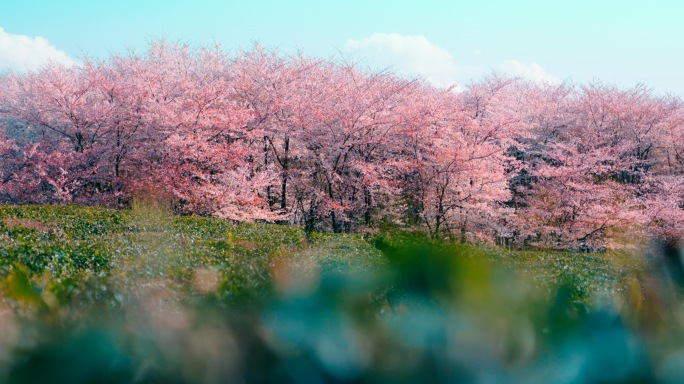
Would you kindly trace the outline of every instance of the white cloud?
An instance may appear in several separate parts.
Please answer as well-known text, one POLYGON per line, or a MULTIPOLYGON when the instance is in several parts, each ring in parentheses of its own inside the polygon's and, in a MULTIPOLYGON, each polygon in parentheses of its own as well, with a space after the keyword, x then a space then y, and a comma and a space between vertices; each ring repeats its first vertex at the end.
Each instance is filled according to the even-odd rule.
POLYGON ((557 84, 561 82, 558 78, 547 73, 545 69, 540 65, 536 63, 526 63, 515 60, 506 60, 497 66, 496 70, 512 76, 518 76, 535 82, 557 84))
POLYGON ((51 45, 45 38, 39 36, 33 37, 24 35, 10 34, 0 27, 0 70, 7 70, 24 71, 37 69, 50 62, 56 62, 68 65, 73 65, 74 61, 64 52, 51 45))
POLYGON ((392 67, 401 74, 421 76, 434 85, 439 86, 450 86, 456 83, 465 76, 472 73, 472 68, 458 64, 454 58, 447 50, 433 44, 422 35, 403 35, 395 33, 377 33, 359 40, 348 39, 344 46, 344 51, 356 54, 366 58, 370 61, 379 65, 392 67))

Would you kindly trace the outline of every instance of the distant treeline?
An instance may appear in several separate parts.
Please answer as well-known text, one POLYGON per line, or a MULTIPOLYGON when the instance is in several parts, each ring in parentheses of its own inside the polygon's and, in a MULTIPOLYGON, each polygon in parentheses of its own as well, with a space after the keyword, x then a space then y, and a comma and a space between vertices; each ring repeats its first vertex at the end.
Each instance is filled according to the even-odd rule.
POLYGON ((657 95, 642 85, 624 91, 609 85, 537 84, 493 74, 464 88, 439 89, 421 80, 401 78, 388 71, 373 71, 352 62, 289 55, 259 47, 230 54, 217 47, 195 49, 161 40, 152 43, 146 52, 111 56, 105 60, 83 59, 79 66, 51 65, 27 74, 10 73, 0 77, 0 202, 128 206, 136 194, 169 200, 177 212, 216 216, 241 221, 258 220, 288 222, 313 230, 353 231, 383 223, 422 228, 435 237, 558 247, 602 247, 655 235, 671 242, 680 239, 684 220, 684 110, 680 98, 657 95))

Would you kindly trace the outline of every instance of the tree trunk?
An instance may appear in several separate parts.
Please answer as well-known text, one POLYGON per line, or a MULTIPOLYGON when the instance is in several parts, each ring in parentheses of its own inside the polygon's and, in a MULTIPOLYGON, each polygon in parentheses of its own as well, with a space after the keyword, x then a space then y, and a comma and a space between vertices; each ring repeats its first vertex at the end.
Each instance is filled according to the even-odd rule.
POLYGON ((364 215, 364 221, 366 226, 370 226, 371 222, 371 206, 372 200, 371 195, 367 188, 365 186, 364 189, 364 202, 366 207, 364 215))
POLYGON ((289 138, 285 138, 284 143, 284 151, 282 165, 283 170, 281 188, 281 209, 285 210, 287 206, 287 183, 289 175, 288 176, 289 164, 289 138))
POLYGON ((340 226, 336 219, 336 216, 334 211, 331 211, 331 222, 332 228, 334 233, 340 233, 341 231, 340 226))
POLYGON ((305 228, 304 226, 305 233, 307 237, 308 238, 315 228, 315 202, 316 201, 312 200, 309 205, 309 211, 307 215, 306 213, 305 220, 305 228))
POLYGON ((74 140, 75 148, 76 152, 83 152, 84 148, 84 138, 82 133, 80 132, 76 132, 74 136, 74 140))

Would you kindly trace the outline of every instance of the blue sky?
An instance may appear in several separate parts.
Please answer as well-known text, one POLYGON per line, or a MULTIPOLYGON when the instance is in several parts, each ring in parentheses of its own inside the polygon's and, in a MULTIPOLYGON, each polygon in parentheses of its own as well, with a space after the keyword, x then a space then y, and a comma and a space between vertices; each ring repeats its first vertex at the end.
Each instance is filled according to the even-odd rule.
POLYGON ((0 68, 33 68, 48 59, 71 62, 86 52, 91 56, 106 57, 109 52, 122 52, 130 48, 142 50, 150 40, 160 37, 197 44, 210 44, 215 40, 228 50, 250 47, 253 42, 288 51, 300 50, 310 56, 329 57, 345 53, 371 65, 380 67, 391 66, 401 73, 423 76, 437 85, 462 84, 496 70, 537 80, 587 82, 596 79, 626 88, 642 81, 659 93, 671 92, 684 97, 684 4, 673 0, 629 1, 552 1, 436 1, 316 1, 120 0, 116 1, 74 0, 0 0, 0 68))

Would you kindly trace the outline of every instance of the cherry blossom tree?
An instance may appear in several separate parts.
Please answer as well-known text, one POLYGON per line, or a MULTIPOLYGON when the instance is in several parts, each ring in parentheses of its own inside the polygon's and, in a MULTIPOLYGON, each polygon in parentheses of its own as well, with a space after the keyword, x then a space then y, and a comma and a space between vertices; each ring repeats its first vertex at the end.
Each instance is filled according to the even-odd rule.
POLYGON ((529 118, 531 125, 527 136, 519 138, 519 148, 527 183, 516 183, 518 215, 522 239, 557 246, 570 246, 580 244, 603 245, 605 238, 615 233, 642 227, 653 210, 646 209, 646 202, 652 198, 657 178, 655 171, 658 162, 653 153, 658 152, 656 132, 668 131, 673 127, 666 127, 669 116, 677 109, 670 101, 652 96, 645 88, 639 86, 631 90, 623 91, 599 83, 576 89, 563 85, 553 88, 536 88, 529 118))
POLYGON ((409 146, 406 156, 412 160, 406 180, 411 192, 414 208, 432 236, 440 238, 444 235, 457 236, 462 240, 492 238, 502 230, 497 223, 503 219, 505 208, 502 203, 509 199, 506 167, 511 165, 506 153, 512 121, 509 115, 489 113, 496 105, 491 102, 506 85, 503 79, 497 78, 485 87, 474 87, 462 94, 456 94, 449 90, 425 89, 419 102, 414 102, 413 107, 421 106, 413 112, 414 125, 408 133, 405 142, 409 146))
POLYGON ((85 57, 78 66, 67 67, 53 64, 25 74, 7 73, 0 77, 0 201, 12 203, 77 203, 125 207, 140 191, 155 191, 171 200, 178 213, 212 215, 241 221, 256 220, 287 222, 313 230, 351 231, 383 220, 424 229, 435 238, 449 237, 463 241, 494 241, 551 247, 603 247, 621 236, 657 236, 672 243, 681 238, 684 219, 684 109, 678 97, 657 95, 642 85, 627 90, 595 82, 584 86, 539 84, 492 74, 457 91, 436 88, 423 81, 398 77, 388 71, 371 70, 345 59, 317 59, 256 47, 229 55, 219 46, 194 48, 186 44, 156 40, 144 52, 129 52, 100 60, 85 57))

